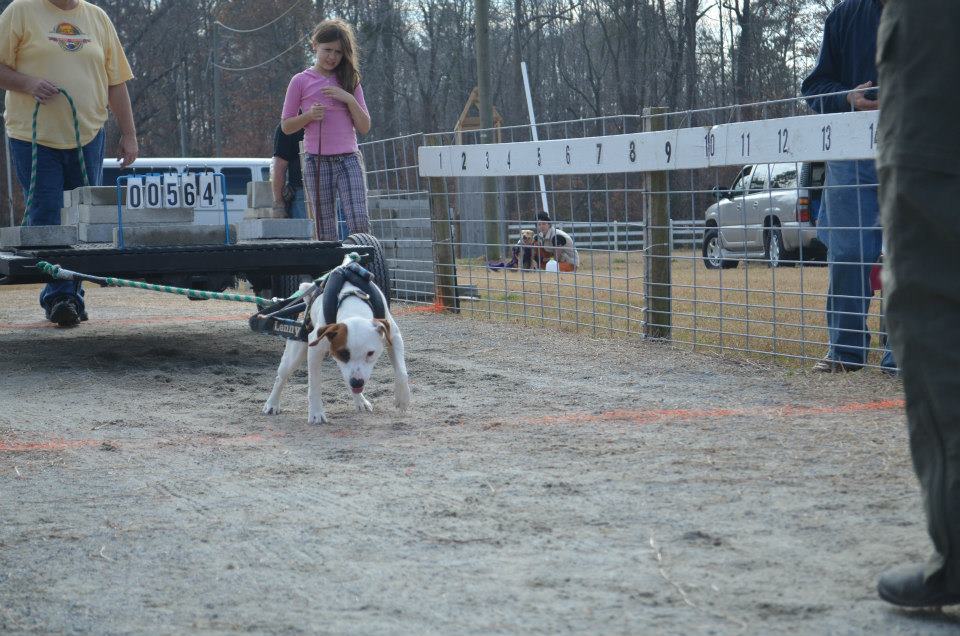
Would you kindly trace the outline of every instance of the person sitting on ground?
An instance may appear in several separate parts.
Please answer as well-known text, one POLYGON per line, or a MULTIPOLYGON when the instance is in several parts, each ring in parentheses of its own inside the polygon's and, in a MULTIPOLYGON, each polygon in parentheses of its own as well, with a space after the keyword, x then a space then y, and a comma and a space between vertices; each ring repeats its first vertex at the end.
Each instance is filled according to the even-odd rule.
MULTIPOLYGON (((549 214, 545 212, 539 212, 536 216, 540 239, 543 245, 541 249, 548 258, 552 258, 556 261, 559 271, 566 272, 572 272, 577 270, 580 263, 579 254, 575 248, 573 239, 569 234, 553 227, 549 214)), ((542 267, 546 268, 546 263, 542 263, 542 267)))
POLYGON ((517 243, 512 249, 512 257, 506 266, 509 269, 517 269, 518 265, 522 269, 541 269, 539 244, 537 239, 533 230, 526 229, 521 231, 521 236, 517 243))

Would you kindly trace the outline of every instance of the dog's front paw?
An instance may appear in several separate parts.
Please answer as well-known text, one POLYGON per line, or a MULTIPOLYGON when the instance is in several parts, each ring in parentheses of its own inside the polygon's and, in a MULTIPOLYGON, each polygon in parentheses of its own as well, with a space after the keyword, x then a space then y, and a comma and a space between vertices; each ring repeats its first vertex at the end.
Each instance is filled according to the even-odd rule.
POLYGON ((308 418, 308 424, 318 424, 316 425, 327 423, 328 419, 324 411, 321 411, 317 413, 311 413, 308 418))
POLYGON ((281 413, 279 405, 266 402, 262 409, 262 413, 265 415, 277 415, 281 413))
POLYGON ((373 412, 373 408, 371 403, 361 394, 357 394, 354 396, 355 402, 355 406, 359 412, 373 412))
POLYGON ((406 412, 409 406, 411 397, 409 386, 405 384, 395 386, 395 407, 401 412, 406 412))

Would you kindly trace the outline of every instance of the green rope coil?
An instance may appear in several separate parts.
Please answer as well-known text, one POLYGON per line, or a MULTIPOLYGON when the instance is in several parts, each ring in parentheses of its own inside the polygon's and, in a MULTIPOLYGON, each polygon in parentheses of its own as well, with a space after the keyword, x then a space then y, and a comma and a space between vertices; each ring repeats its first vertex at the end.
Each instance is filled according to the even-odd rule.
MULTIPOLYGON (((39 109, 41 104, 38 100, 33 111, 31 150, 31 170, 30 185, 27 193, 26 208, 21 225, 27 225, 33 201, 36 184, 38 155, 37 146, 37 126, 39 109)), ((89 180, 85 164, 83 150, 80 140, 80 127, 75 104, 71 96, 64 89, 60 88, 59 92, 64 95, 70 105, 73 117, 74 127, 80 166, 84 185, 89 186, 89 180)))

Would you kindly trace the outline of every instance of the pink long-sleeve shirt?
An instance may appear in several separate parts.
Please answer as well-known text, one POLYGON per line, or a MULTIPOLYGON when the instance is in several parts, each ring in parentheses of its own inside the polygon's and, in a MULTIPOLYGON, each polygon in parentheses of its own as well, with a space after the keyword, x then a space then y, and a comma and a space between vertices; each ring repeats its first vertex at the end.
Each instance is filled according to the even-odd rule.
MULTIPOLYGON (((297 116, 300 111, 305 112, 314 104, 320 102, 325 108, 323 121, 311 121, 304 129, 304 141, 307 152, 314 154, 331 155, 358 152, 356 133, 350 112, 346 104, 320 93, 322 89, 329 86, 341 87, 336 76, 326 76, 309 67, 291 79, 285 97, 282 113, 282 120, 297 116)), ((362 87, 358 84, 353 94, 362 110, 368 112, 364 99, 362 87)))

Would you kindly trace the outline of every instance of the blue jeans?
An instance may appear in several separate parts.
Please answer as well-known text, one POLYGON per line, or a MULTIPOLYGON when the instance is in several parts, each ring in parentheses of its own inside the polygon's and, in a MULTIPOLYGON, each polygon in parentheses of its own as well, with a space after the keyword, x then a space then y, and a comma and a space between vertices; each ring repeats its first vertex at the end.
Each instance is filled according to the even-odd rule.
MULTIPOLYGON (((27 212, 26 225, 60 225, 64 191, 84 186, 77 149, 63 150, 37 145, 37 169, 35 190, 31 207, 27 212)), ((55 303, 64 299, 72 299, 77 303, 80 313, 85 310, 83 289, 80 282, 58 280, 47 284, 40 294, 40 304, 48 313, 55 303)), ((100 186, 104 151, 104 131, 102 130, 82 149, 90 186, 100 186)), ((31 143, 13 139, 9 139, 10 149, 18 180, 26 198, 30 186, 31 166, 31 143)))
MULTIPOLYGON (((829 287, 826 305, 826 314, 830 345, 828 357, 846 363, 865 364, 870 343, 870 336, 866 326, 866 318, 873 293, 870 282, 870 271, 879 258, 882 247, 882 236, 879 222, 878 185, 875 163, 871 160, 828 162, 822 206, 819 213, 818 236, 828 248, 829 287)), ((884 368, 894 368, 895 364, 888 343, 881 364, 884 368)))
POLYGON ((300 187, 294 187, 294 198, 290 203, 288 209, 289 217, 296 219, 306 219, 307 217, 305 199, 305 194, 302 186, 300 187))

